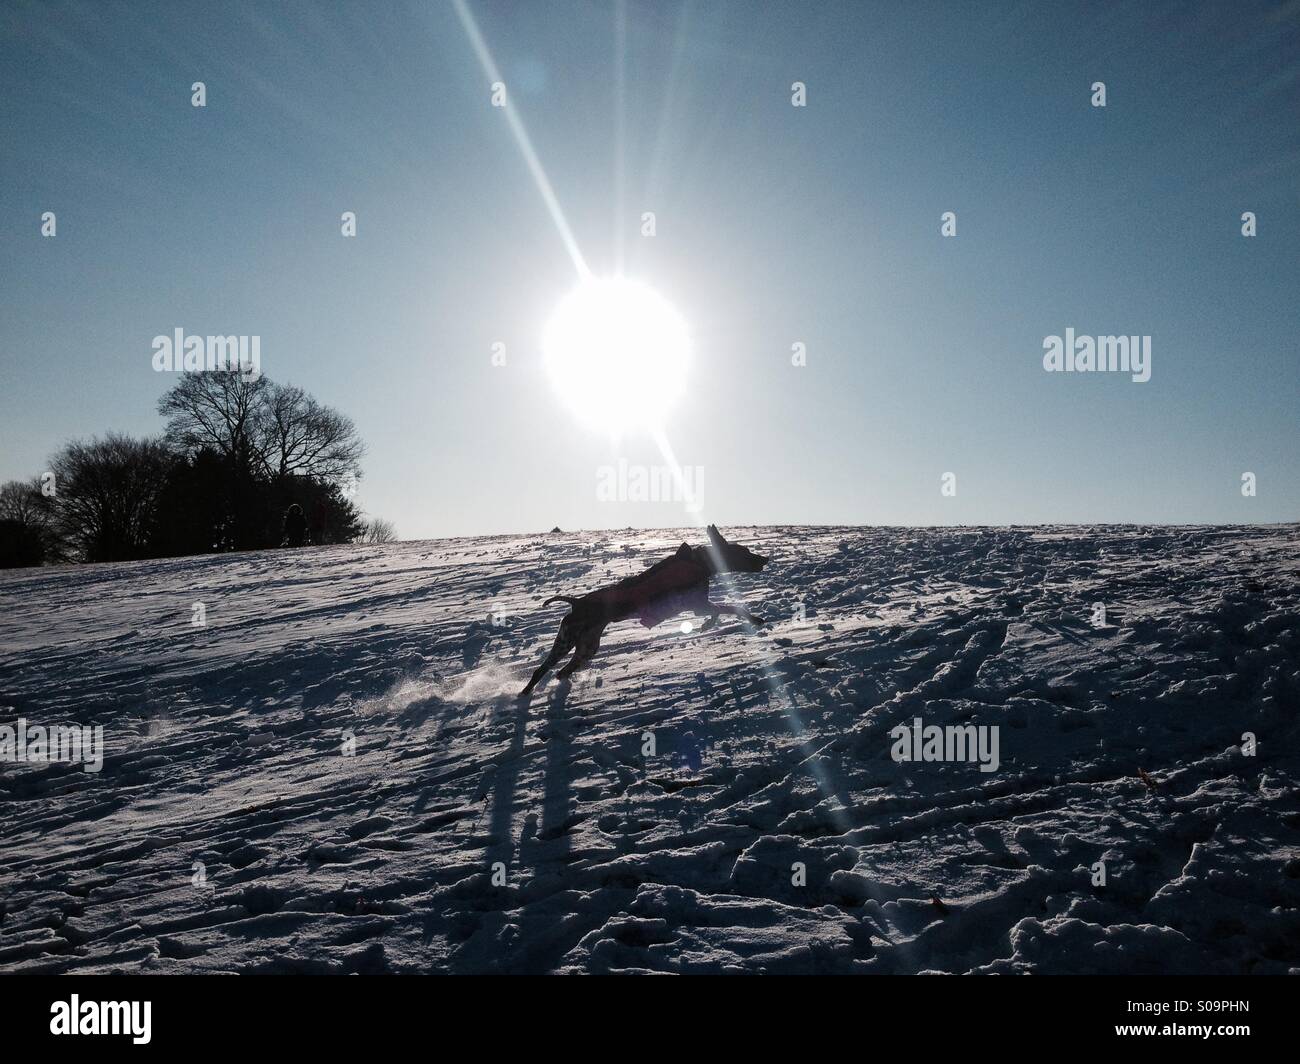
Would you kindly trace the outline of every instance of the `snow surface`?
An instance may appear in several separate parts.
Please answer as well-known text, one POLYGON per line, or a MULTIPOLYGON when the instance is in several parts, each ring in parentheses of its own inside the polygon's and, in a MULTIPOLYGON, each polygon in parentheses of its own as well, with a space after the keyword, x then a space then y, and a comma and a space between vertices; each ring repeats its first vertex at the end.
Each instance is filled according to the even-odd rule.
POLYGON ((566 688, 552 677, 527 706, 512 697, 550 646, 564 607, 537 605, 549 593, 582 593, 658 561, 697 530, 504 537, 265 552, 0 574, 0 723, 103 724, 109 753, 98 775, 64 764, 0 764, 0 968, 10 971, 426 972, 1283 972, 1300 966, 1300 653, 1296 631, 1298 526, 951 529, 760 528, 724 530, 772 559, 764 574, 736 578, 734 593, 773 624, 756 636, 735 621, 684 634, 679 618, 649 631, 630 621, 610 627, 594 666, 566 688), (917 718, 1000 727, 1000 771, 968 763, 895 763, 888 730, 917 718), (208 627, 191 627, 193 602, 205 603, 208 627), (1107 627, 1089 623, 1096 601, 1107 603, 1107 627), (1258 736, 1256 757, 1241 752, 1245 731, 1258 736), (1092 885, 1095 862, 1106 863, 1106 885, 1092 885))

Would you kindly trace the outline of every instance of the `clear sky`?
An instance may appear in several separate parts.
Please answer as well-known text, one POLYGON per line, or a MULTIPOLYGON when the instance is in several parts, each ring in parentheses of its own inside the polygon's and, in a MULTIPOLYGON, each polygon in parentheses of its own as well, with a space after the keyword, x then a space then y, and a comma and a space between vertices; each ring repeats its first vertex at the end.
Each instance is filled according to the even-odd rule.
MULTIPOLYGON (((468 4, 575 239, 595 275, 624 267, 674 304, 693 338, 687 390, 664 427, 680 463, 702 469, 702 517, 723 524, 807 523, 1240 522, 1300 520, 1300 4, 484 2, 468 4), (1066 332, 1152 336, 1152 378, 1044 372, 1043 338, 1066 332), (1241 236, 1243 211, 1256 213, 1258 236, 1241 236), (940 235, 942 212, 956 212, 956 236, 940 235), (1257 474, 1257 496, 1240 493, 1244 471, 1257 474), (1092 107, 1093 82, 1106 83, 1106 107, 1092 107), (806 84, 807 106, 791 106, 794 81, 806 84), (943 473, 956 473, 956 497, 940 494, 943 473), (656 235, 642 236, 642 212, 655 212, 656 235), (793 343, 806 344, 807 365, 791 365, 793 343)), ((449 3, 170 3, 5 4, 0 14, 0 426, 0 480, 34 475, 68 437, 161 431, 156 400, 175 381, 151 369, 152 337, 173 332, 260 335, 263 371, 349 413, 369 447, 358 501, 407 537, 690 523, 679 503, 602 501, 600 466, 661 463, 657 446, 640 433, 615 441, 576 422, 554 392, 538 350, 545 321, 578 277, 456 9, 449 3), (340 235, 341 212, 357 212, 357 237, 340 235), (57 213, 57 237, 41 236, 42 212, 57 213), (206 83, 207 107, 190 106, 193 82, 206 83)))

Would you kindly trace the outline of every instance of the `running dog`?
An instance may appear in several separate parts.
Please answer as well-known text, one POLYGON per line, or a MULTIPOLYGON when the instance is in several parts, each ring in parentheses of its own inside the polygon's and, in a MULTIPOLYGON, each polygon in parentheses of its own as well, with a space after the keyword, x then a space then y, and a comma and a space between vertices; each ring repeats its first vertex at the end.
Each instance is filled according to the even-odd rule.
POLYGON ((543 607, 560 600, 571 605, 571 612, 562 620, 554 646, 518 697, 527 698, 538 683, 572 649, 575 656, 556 674, 563 680, 590 663, 598 650, 603 631, 608 624, 636 616, 647 629, 683 611, 707 616, 706 627, 721 614, 731 614, 756 627, 766 623, 742 607, 709 601, 709 579, 720 572, 756 573, 762 570, 768 559, 740 545, 727 542, 713 524, 707 528, 710 546, 694 548, 684 542, 675 554, 638 574, 579 597, 556 595, 542 603, 543 607))

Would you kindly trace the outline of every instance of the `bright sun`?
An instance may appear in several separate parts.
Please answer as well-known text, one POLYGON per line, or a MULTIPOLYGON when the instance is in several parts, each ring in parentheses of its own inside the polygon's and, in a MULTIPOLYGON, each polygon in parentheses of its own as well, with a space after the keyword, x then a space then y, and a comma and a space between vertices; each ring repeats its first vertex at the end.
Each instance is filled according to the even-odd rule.
POLYGON ((648 286, 636 281, 618 278, 586 280, 562 300, 546 327, 543 338, 543 351, 548 372, 560 397, 584 423, 612 433, 657 427, 684 389, 690 348, 686 324, 670 303, 648 286))

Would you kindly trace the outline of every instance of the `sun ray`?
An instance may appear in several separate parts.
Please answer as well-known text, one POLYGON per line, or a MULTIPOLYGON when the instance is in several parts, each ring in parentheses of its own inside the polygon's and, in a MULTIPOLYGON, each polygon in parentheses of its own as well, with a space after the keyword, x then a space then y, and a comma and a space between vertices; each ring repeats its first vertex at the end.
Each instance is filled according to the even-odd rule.
POLYGON ((675 102, 680 70, 683 64, 685 53, 686 31, 690 13, 690 0, 682 4, 675 27, 671 61, 661 106, 656 140, 643 190, 647 203, 655 203, 659 198, 661 165, 665 154, 668 128, 675 102))
MULTIPOLYGON (((808 743, 802 717, 768 657, 761 652, 754 652, 751 642, 746 650, 757 662, 771 698, 782 710, 788 725, 800 748, 801 764, 813 779, 827 804, 827 812, 841 835, 850 835, 854 827, 843 811, 850 805, 840 794, 821 761, 821 751, 808 743)), ((665 432, 659 426, 652 430, 654 440, 675 481, 690 517, 700 528, 707 528, 708 522, 697 499, 691 497, 690 488, 665 432)), ((891 945, 903 956, 909 955, 910 950, 899 929, 894 928, 881 909, 877 907, 876 918, 882 930, 891 936, 891 945)), ((735 586, 730 573, 722 569, 720 556, 710 542, 709 549, 718 564, 718 578, 726 593, 734 597, 735 586)), ((889 899, 885 894, 869 882, 868 893, 879 907, 889 899)), ((758 630, 741 616, 740 621, 749 636, 757 636, 758 630)), ((857 847, 860 863, 865 864, 861 849, 857 847)))
MULTIPOLYGON (((785 714, 790 728, 807 758, 816 752, 806 742, 804 724, 796 706, 772 667, 762 654, 755 654, 770 692, 785 714)), ((682 498, 687 502, 687 512, 700 528, 707 527, 708 522, 698 501, 689 497, 689 487, 669 441, 661 427, 653 429, 653 438, 673 476, 682 498)), ((834 791, 833 785, 820 765, 813 763, 809 768, 825 797, 841 805, 845 804, 834 791)), ((709 549, 717 564, 717 577, 727 593, 734 596, 735 586, 730 574, 723 566, 721 557, 710 542, 709 549)), ((851 825, 832 807, 832 815, 844 833, 851 830, 851 825)), ((742 616, 740 620, 749 635, 757 635, 759 631, 742 616)))
MULTIPOLYGON (((521 153, 572 261, 580 277, 585 279, 591 276, 590 271, 518 112, 517 103, 507 95, 507 105, 502 109, 521 153)), ((476 22, 465 0, 453 0, 453 4, 470 41, 472 47, 490 83, 504 82, 476 22)))
POLYGON ((625 220, 626 120, 625 109, 626 93, 627 17, 625 0, 617 0, 615 7, 615 27, 614 156, 614 217, 613 221, 615 276, 622 277, 625 270, 625 220))

